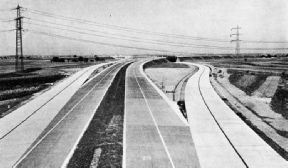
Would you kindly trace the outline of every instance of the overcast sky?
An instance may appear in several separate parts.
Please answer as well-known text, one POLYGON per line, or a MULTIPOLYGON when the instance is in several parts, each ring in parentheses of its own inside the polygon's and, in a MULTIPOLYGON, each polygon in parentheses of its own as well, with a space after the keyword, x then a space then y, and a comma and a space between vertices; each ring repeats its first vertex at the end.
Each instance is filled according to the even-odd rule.
MULTIPOLYGON (((235 43, 229 43, 234 37, 230 37, 230 33, 236 33, 230 29, 240 25, 240 40, 267 41, 288 41, 287 31, 288 25, 288 0, 80 0, 1 0, 0 5, 0 11, 6 9, 15 8, 18 4, 23 7, 22 15, 25 16, 23 28, 28 30, 23 33, 24 54, 28 55, 33 54, 49 55, 54 54, 125 54, 165 53, 158 51, 143 50, 96 44, 101 43, 157 50, 164 50, 172 53, 234 53, 235 43), (154 32, 178 35, 209 38, 216 39, 222 39, 228 42, 218 42, 207 40, 184 39, 133 32, 132 30, 118 30, 113 27, 79 23, 79 22, 61 19, 37 14, 33 10, 84 20, 110 25, 142 30, 150 32, 154 32), (86 40, 86 42, 77 41, 36 34, 33 31, 48 33, 50 35, 58 35, 76 39, 86 40), (228 47, 228 49, 194 48, 193 45, 205 45, 213 46, 228 47), (158 41, 163 41, 173 45, 154 44, 158 41), (174 45, 186 43, 191 45, 182 47, 174 45), (49 24, 47 22, 65 25, 70 25, 71 27, 49 24), (72 32, 67 30, 79 31, 87 34, 72 32), (62 30, 51 28, 51 26, 60 28, 66 30, 62 30), (134 37, 135 38, 122 37, 124 36, 134 37), (46 22, 40 22, 36 20, 41 20, 46 22), (75 27, 81 28, 83 29, 75 29, 75 27), (115 34, 120 36, 110 35, 115 34), (145 43, 138 41, 145 41, 145 43)), ((15 55, 15 31, 11 32, 0 33, 0 55, 15 55)), ((241 42, 241 48, 278 48, 287 47, 288 43, 247 43, 241 42)), ((12 19, 16 17, 16 10, 5 12, 0 12, 0 20, 12 19)), ((0 22, 0 30, 9 30, 15 28, 15 21, 13 22, 0 22)), ((241 52, 258 52, 260 51, 241 50, 241 52)), ((271 51, 261 51, 264 52, 273 52, 271 51)), ((280 50, 275 52, 284 52, 280 50)))

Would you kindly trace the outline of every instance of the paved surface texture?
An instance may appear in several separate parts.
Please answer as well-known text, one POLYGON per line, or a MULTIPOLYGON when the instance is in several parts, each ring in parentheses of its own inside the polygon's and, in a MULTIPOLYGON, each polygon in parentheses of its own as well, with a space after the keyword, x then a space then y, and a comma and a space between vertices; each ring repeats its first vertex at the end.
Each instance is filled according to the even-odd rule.
POLYGON ((188 118, 198 157, 199 157, 201 167, 278 167, 288 167, 288 163, 269 146, 233 112, 221 99, 214 90, 210 83, 209 76, 209 68, 199 65, 199 71, 189 79, 186 88, 186 92, 185 96, 188 118))
POLYGON ((76 144, 82 135, 93 116, 102 99, 115 76, 118 71, 122 67, 123 63, 108 68, 76 92, 66 105, 62 109, 42 133, 35 142, 20 159, 16 164, 16 167, 61 167, 67 159, 76 144))
POLYGON ((99 64, 95 66, 86 68, 80 71, 61 82, 56 85, 49 90, 44 93, 33 100, 22 106, 3 118, 0 119, 0 133, 1 137, 0 142, 0 167, 11 167, 20 157, 35 140, 59 111, 63 107, 76 91, 80 88, 83 83, 89 76, 93 71, 102 65, 99 64))
MULTIPOLYGON (((89 90, 89 87, 96 84, 100 77, 101 80, 109 69, 101 73, 93 80, 83 86, 82 84, 93 71, 94 69, 88 74, 80 74, 80 78, 85 77, 82 81, 81 84, 76 87, 74 93, 72 87, 65 92, 58 95, 42 108, 35 113, 4 138, 0 140, 1 150, 1 167, 10 167, 14 166, 33 167, 41 167, 45 164, 45 167, 59 167, 59 165, 55 166, 51 164, 53 164, 63 157, 61 152, 68 152, 65 149, 65 145, 61 145, 62 136, 66 135, 66 131, 59 129, 55 129, 56 127, 50 132, 52 127, 50 126, 57 123, 54 121, 59 119, 59 115, 63 115, 64 111, 70 111, 72 107, 71 102, 76 103, 75 99, 80 96, 87 98, 91 95, 84 95, 85 91, 89 90), (44 162, 49 159, 53 159, 53 160, 46 164, 44 162), (66 100, 66 96, 71 94, 72 91, 72 95, 66 100), (58 150, 55 154, 55 149, 60 146, 58 150), (62 108, 57 104, 63 104, 62 108), (49 158, 49 154, 55 156, 50 156, 49 158), (51 147, 44 148, 48 146, 51 147), (27 160, 28 156, 30 158, 27 160), (45 159, 42 158, 45 156, 45 159), (78 91, 75 93, 77 89, 78 91), (59 137, 59 133, 61 136, 59 137), (47 134, 46 136, 45 131, 47 134)), ((72 139, 78 135, 76 134, 70 135, 70 141, 65 141, 65 144, 69 145, 72 143, 72 139)), ((89 114, 83 113, 76 118, 85 120, 89 114)), ((73 124, 74 122, 70 122, 69 115, 65 117, 67 123, 73 124)), ((58 124, 58 128, 64 128, 65 124, 58 124)), ((67 129, 67 133, 76 133, 71 130, 67 129)), ((78 109, 85 110, 86 107, 82 108, 78 108, 74 107, 74 110, 78 109)), ((80 121, 78 130, 82 128, 80 121)), ((65 122, 64 119, 59 123, 65 122)), ((110 75, 106 75, 107 77, 110 75)), ((98 85, 102 86, 101 84, 98 85)))
POLYGON ((179 117, 175 112, 159 94, 155 88, 149 82, 140 69, 143 62, 142 61, 131 64, 127 71, 126 77, 125 102, 124 141, 123 167, 166 167, 164 168, 173 167, 199 167, 199 163, 198 160, 189 128, 179 117))

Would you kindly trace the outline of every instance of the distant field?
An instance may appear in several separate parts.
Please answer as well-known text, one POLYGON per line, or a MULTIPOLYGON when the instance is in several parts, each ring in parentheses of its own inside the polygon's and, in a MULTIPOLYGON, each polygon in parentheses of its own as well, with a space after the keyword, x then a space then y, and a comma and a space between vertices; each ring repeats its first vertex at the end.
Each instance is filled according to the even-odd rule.
POLYGON ((86 63, 82 62, 64 62, 62 63, 58 62, 56 63, 49 60, 45 60, 41 59, 37 60, 24 60, 24 64, 25 72, 15 72, 15 60, 4 59, 0 59, 0 114, 0 118, 8 114, 16 108, 21 105, 21 103, 26 101, 31 98, 32 95, 45 89, 49 87, 54 83, 74 73, 80 69, 103 62, 90 62, 86 63))

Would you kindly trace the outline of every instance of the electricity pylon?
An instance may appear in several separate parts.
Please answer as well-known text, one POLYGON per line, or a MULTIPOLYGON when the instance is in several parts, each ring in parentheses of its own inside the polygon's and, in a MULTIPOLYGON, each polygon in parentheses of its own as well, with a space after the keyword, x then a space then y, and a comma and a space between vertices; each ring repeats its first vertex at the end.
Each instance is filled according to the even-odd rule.
POLYGON ((235 51, 237 61, 239 64, 240 54, 240 41, 241 41, 239 37, 241 34, 239 34, 239 29, 242 29, 238 26, 238 24, 236 28, 232 28, 231 31, 236 29, 236 34, 232 34, 229 36, 231 37, 235 35, 236 37, 236 39, 235 40, 231 40, 231 44, 233 42, 236 42, 236 46, 235 51))
POLYGON ((22 37, 22 33, 23 27, 22 29, 23 17, 21 15, 20 10, 21 12, 21 7, 18 5, 16 9, 17 9, 17 17, 15 18, 16 24, 16 47, 15 64, 15 70, 18 71, 22 71, 24 70, 23 53, 22 37), (19 63, 19 57, 20 59, 20 66, 19 63))

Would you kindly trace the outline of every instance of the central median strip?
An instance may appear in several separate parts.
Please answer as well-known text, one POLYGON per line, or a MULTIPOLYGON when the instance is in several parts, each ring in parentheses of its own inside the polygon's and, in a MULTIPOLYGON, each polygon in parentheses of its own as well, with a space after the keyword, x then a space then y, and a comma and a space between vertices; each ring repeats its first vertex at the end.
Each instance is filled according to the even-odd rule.
POLYGON ((129 65, 125 65, 117 74, 115 78, 105 95, 95 114, 83 136, 79 142, 75 151, 67 166, 68 167, 86 167, 98 165, 100 167, 120 167, 122 163, 122 148, 123 126, 124 105, 125 85, 125 73, 128 66, 129 65))

